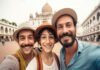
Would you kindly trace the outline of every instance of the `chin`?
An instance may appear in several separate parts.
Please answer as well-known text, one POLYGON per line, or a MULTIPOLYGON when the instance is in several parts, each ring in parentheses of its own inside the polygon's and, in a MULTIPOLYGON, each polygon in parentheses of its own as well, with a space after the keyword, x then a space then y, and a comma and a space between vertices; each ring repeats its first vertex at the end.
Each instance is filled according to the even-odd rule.
POLYGON ((31 53, 30 51, 25 51, 24 53, 27 55, 31 53))
POLYGON ((70 42, 64 43, 61 44, 66 48, 67 48, 71 47, 74 43, 74 41, 70 42))
POLYGON ((49 50, 44 51, 47 53, 51 53, 53 51, 49 50))

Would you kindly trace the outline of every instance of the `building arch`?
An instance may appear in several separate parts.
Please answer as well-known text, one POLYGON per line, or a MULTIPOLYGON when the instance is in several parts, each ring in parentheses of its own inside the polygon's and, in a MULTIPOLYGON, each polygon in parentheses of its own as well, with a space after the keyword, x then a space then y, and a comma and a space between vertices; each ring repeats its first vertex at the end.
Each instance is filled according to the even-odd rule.
POLYGON ((4 31, 4 27, 2 26, 0 28, 2 34, 4 31))
POLYGON ((11 33, 11 28, 9 28, 9 33, 11 33))
POLYGON ((5 33, 8 33, 8 28, 6 26, 5 31, 5 33))
POLYGON ((100 17, 100 12, 97 12, 97 21, 99 21, 100 17))

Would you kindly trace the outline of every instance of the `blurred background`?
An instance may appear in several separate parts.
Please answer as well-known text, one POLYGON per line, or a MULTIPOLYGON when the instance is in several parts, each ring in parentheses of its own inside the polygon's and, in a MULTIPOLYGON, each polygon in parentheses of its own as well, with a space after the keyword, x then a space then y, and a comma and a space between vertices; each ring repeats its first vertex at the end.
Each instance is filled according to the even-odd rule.
MULTIPOLYGON (((51 20, 54 13, 58 10, 64 8, 71 8, 75 10, 78 16, 77 33, 77 39, 88 42, 94 44, 100 45, 100 0, 0 0, 0 63, 3 60, 6 55, 12 54, 18 50, 19 48, 18 44, 15 42, 12 36, 13 32, 17 29, 19 25, 26 25, 24 24, 29 23, 29 25, 32 25, 35 30, 38 26, 47 24, 51 24, 51 20)), ((61 50, 61 45, 58 43, 57 43, 54 48, 53 51, 57 53, 59 56, 60 48, 61 50)), ((38 46, 37 42, 34 47, 36 47, 38 46)))

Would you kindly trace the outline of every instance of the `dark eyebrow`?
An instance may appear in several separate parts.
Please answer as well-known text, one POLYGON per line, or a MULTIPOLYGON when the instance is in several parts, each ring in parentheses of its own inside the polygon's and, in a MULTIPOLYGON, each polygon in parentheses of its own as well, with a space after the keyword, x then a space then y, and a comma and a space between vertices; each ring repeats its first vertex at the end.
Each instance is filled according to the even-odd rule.
POLYGON ((19 37, 23 37, 23 35, 19 35, 19 37))

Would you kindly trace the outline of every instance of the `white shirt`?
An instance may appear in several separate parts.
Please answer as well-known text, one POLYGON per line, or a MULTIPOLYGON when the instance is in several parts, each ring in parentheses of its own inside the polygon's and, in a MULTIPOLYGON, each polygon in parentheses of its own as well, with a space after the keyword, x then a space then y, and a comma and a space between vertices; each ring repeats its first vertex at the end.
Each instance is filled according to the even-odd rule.
MULTIPOLYGON (((50 65, 49 66, 42 61, 43 63, 43 70, 58 70, 58 68, 56 60, 54 59, 52 64, 50 65)), ((36 57, 32 59, 32 60, 28 65, 26 69, 27 70, 37 70, 37 62, 36 57)))

